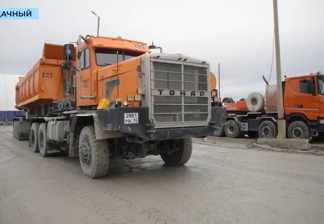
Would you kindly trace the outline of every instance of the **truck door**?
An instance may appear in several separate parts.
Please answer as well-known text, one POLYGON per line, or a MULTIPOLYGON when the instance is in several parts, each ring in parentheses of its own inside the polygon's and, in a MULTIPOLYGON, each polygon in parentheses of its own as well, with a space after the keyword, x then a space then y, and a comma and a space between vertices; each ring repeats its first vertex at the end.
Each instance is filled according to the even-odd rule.
POLYGON ((285 109, 287 110, 286 114, 296 113, 303 114, 310 120, 316 120, 319 109, 319 103, 318 99, 315 94, 316 90, 316 80, 312 77, 307 78, 295 79, 285 83, 287 84, 292 84, 285 90, 289 89, 291 90, 290 95, 288 91, 286 95, 291 97, 286 97, 285 104, 285 109))
MULTIPOLYGON (((84 97, 86 96, 90 96, 92 95, 91 86, 91 72, 90 57, 89 48, 84 48, 79 59, 80 66, 81 72, 80 82, 77 82, 77 88, 80 88, 80 95, 84 97)), ((86 99, 79 99, 78 105, 88 105, 88 104, 93 101, 86 99)))

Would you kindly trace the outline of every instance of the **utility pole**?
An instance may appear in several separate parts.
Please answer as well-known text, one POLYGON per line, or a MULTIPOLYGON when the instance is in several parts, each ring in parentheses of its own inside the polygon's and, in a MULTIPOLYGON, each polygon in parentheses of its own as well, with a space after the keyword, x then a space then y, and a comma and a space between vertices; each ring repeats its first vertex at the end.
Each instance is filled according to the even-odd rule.
POLYGON ((220 88, 221 76, 220 67, 220 63, 218 63, 218 97, 222 97, 220 95, 220 88))
POLYGON ((99 32, 100 20, 100 16, 98 16, 94 11, 90 11, 97 17, 97 36, 99 36, 99 32))
POLYGON ((278 134, 277 138, 280 139, 285 139, 286 137, 286 122, 284 118, 283 96, 282 87, 281 66, 280 49, 279 32, 278 11, 278 7, 277 0, 273 0, 274 21, 275 44, 276 68, 277 88, 277 100, 278 120, 278 134))

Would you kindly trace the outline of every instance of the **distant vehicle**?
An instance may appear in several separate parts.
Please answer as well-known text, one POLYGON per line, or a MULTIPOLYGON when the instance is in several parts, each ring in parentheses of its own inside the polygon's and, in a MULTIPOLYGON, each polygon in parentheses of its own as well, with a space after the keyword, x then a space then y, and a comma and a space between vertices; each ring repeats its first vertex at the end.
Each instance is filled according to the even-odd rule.
MULTIPOLYGON (((324 134, 324 75, 320 72, 317 73, 312 73, 308 75, 291 77, 287 78, 282 82, 283 88, 284 115, 286 120, 287 134, 287 138, 295 138, 310 139, 324 134)), ((277 104, 276 85, 267 85, 267 90, 264 98, 262 93, 255 92, 251 93, 247 98, 236 102, 228 100, 229 103, 224 103, 227 113, 227 121, 223 127, 214 133, 214 136, 236 138, 242 137, 247 134, 249 137, 274 138, 277 136, 277 104)))

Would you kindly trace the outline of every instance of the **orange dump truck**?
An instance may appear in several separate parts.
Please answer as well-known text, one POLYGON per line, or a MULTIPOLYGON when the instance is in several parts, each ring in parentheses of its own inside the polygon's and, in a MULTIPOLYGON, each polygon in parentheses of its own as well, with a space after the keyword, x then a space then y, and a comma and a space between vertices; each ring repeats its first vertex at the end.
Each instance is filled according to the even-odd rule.
POLYGON ((204 137, 213 133, 226 122, 226 112, 224 108, 212 106, 210 99, 217 100, 216 79, 210 71, 210 66, 206 61, 178 54, 151 53, 149 47, 143 43, 119 38, 80 36, 76 46, 69 44, 63 45, 45 44, 42 56, 26 76, 20 79, 16 86, 16 108, 26 111, 26 116, 15 118, 13 126, 14 137, 18 139, 28 139, 33 152, 38 152, 45 157, 52 153, 63 152, 72 157, 78 157, 83 173, 91 178, 98 178, 104 176, 108 171, 110 158, 118 156, 125 159, 142 158, 148 155, 160 155, 164 162, 172 166, 184 165, 190 158, 192 147, 191 137, 204 137))

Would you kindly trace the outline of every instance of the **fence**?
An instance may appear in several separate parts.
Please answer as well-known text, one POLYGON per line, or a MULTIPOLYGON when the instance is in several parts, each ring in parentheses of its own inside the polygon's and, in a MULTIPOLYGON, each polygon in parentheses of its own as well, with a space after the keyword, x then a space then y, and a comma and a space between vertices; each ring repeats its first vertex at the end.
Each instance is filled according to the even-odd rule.
POLYGON ((11 125, 13 122, 13 118, 16 116, 24 116, 25 114, 25 112, 24 111, 14 110, 12 111, 0 111, 0 125, 11 125))

